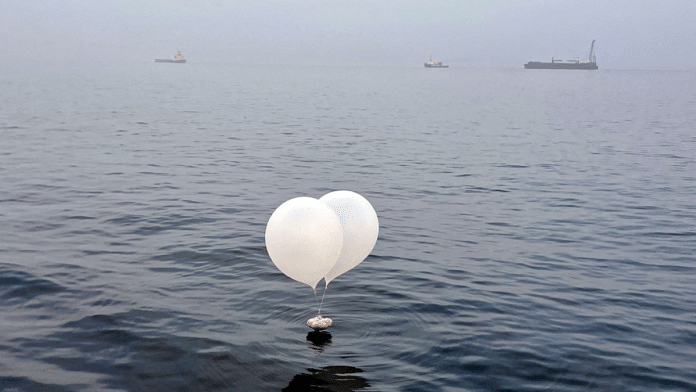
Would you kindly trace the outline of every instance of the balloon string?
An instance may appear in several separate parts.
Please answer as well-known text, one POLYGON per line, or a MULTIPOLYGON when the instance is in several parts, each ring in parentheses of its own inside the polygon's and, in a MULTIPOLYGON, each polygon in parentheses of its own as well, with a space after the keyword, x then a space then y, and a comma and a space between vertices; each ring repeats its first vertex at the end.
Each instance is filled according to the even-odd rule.
POLYGON ((320 316, 321 307, 323 304, 324 299, 327 289, 327 287, 326 286, 323 292, 321 303, 318 308, 318 312, 320 316))
MULTIPOLYGON (((314 290, 315 297, 315 301, 317 305, 318 311, 318 315, 320 312, 320 306, 318 301, 317 296, 316 290, 314 290)), ((322 301, 323 303, 323 298, 322 301)))

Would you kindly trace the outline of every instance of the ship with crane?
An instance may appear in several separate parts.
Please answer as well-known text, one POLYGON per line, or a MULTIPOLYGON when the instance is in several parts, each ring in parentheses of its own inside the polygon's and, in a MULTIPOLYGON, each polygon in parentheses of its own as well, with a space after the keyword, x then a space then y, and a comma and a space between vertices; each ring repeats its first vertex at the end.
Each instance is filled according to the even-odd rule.
POLYGON ((564 63, 563 60, 557 60, 552 57, 552 62, 541 62, 531 61, 523 65, 525 69, 569 69, 592 70, 598 69, 594 52, 594 48, 595 40, 593 40, 591 46, 589 57, 585 62, 581 62, 579 58, 572 60, 568 60, 564 63))

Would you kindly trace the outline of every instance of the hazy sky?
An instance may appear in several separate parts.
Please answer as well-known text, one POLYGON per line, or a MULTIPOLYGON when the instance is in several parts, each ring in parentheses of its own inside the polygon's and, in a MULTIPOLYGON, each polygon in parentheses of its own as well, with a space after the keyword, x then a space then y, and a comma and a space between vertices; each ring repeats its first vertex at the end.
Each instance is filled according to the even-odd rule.
POLYGON ((60 64, 152 61, 160 57, 168 57, 180 49, 190 62, 362 64, 389 65, 420 65, 430 57, 457 66, 521 67, 525 61, 534 60, 588 58, 591 40, 596 39, 595 51, 600 68, 625 69, 696 69, 696 0, 295 0, 0 0, 0 45, 4 66, 29 66, 50 61, 60 64))

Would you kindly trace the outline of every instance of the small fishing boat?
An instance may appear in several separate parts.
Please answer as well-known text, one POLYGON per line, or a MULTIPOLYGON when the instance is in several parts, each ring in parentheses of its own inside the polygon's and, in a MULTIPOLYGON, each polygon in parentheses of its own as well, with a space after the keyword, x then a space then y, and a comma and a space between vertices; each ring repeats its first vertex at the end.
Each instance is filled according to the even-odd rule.
POLYGON ((170 59, 155 59, 155 62, 166 63, 186 63, 186 59, 180 51, 177 51, 177 53, 173 55, 174 56, 170 59))

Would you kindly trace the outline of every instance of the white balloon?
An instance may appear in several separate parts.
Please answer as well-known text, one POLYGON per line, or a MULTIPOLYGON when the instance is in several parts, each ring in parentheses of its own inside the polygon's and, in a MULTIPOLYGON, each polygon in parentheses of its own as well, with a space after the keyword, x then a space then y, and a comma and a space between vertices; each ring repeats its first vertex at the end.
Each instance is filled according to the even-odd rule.
POLYGON ((341 253, 333 268, 324 276, 327 287, 332 280, 355 267, 369 255, 374 247, 378 237, 379 225, 377 215, 371 204, 363 197, 355 192, 343 190, 332 192, 323 196, 318 200, 329 206, 339 218, 343 229, 343 245, 341 253))
POLYGON ((298 197, 285 202, 274 211, 269 220, 266 228, 265 237, 266 248, 271 259, 281 272, 293 279, 309 286, 315 291, 318 282, 329 272, 336 262, 341 252, 343 241, 343 233, 341 223, 338 217, 327 205, 313 198, 307 197, 298 197))

